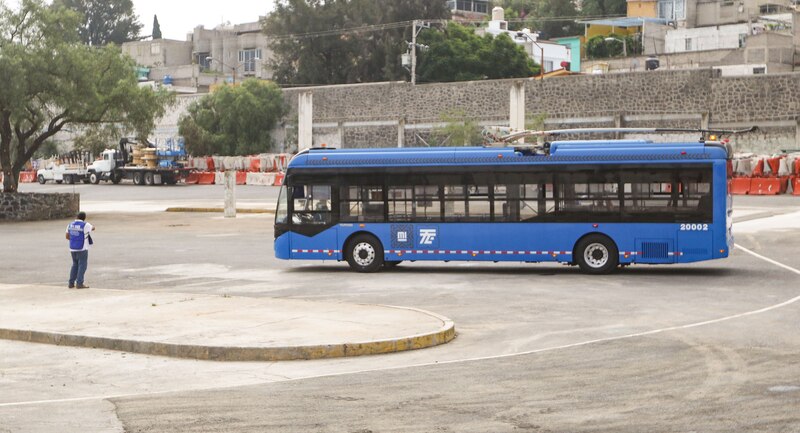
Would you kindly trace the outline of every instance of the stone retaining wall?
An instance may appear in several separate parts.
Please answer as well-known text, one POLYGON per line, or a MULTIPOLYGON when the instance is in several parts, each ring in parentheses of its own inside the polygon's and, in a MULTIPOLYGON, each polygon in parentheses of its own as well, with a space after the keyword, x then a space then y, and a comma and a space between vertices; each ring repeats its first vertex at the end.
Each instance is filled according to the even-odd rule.
MULTIPOLYGON (((398 132, 402 130, 405 146, 420 146, 420 137, 428 137, 435 127, 442 124, 442 115, 456 110, 483 125, 509 125, 510 88, 520 82, 525 88, 525 112, 530 115, 544 114, 546 128, 628 127, 699 128, 704 127, 734 129, 757 125, 761 132, 741 136, 736 139, 737 150, 771 154, 782 149, 800 148, 798 121, 800 117, 800 73, 791 73, 721 78, 719 71, 703 69, 699 70, 674 70, 560 77, 542 80, 516 79, 412 85, 400 82, 284 89, 284 97, 291 107, 290 118, 296 116, 298 95, 307 92, 313 93, 314 145, 326 144, 337 147, 395 147, 398 142, 398 132)), ((665 139, 658 136, 636 138, 665 139)), ((678 141, 688 138, 672 137, 678 141)))
MULTIPOLYGON (((510 89, 517 84, 524 87, 526 113, 530 115, 544 114, 546 128, 627 127, 742 128, 753 125, 761 127, 761 133, 741 136, 736 139, 737 150, 771 154, 782 149, 800 149, 800 73, 788 73, 731 77, 721 77, 719 71, 710 69, 666 70, 613 74, 558 77, 543 80, 515 79, 411 85, 407 81, 283 89, 284 98, 290 107, 289 121, 272 135, 278 140, 295 136, 298 98, 301 93, 313 94, 313 143, 339 147, 394 147, 401 141, 406 146, 424 146, 435 127, 443 125, 443 115, 463 116, 483 125, 509 125, 510 89)), ((178 103, 157 126, 155 135, 173 136, 177 134, 177 122, 190 103, 199 99, 202 95, 178 97, 178 103)), ((294 144, 276 142, 275 151, 291 150, 294 144)), ((656 136, 636 138, 665 139, 656 136)))
POLYGON ((56 193, 51 194, 37 193, 0 193, 0 221, 30 221, 72 218, 79 212, 80 204, 80 195, 56 193))

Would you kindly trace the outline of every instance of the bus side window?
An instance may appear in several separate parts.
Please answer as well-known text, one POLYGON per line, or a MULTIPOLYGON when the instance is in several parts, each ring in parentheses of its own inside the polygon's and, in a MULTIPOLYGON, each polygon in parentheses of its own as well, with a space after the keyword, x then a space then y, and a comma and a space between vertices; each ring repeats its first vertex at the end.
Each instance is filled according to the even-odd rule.
POLYGON ((292 194, 294 205, 292 220, 293 224, 327 224, 331 222, 331 187, 328 185, 310 185, 304 188, 302 185, 293 187, 292 194))

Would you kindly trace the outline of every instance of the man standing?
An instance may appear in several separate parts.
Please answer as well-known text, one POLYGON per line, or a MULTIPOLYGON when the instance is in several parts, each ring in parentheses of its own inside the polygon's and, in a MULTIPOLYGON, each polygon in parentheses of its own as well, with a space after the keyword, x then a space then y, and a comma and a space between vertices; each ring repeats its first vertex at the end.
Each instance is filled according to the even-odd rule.
POLYGON ((84 275, 86 271, 88 263, 88 247, 92 243, 90 234, 95 228, 91 224, 86 222, 86 212, 79 212, 75 221, 69 224, 66 233, 66 238, 69 242, 69 246, 72 258, 72 265, 69 280, 69 288, 85 289, 90 287, 84 284, 84 275))

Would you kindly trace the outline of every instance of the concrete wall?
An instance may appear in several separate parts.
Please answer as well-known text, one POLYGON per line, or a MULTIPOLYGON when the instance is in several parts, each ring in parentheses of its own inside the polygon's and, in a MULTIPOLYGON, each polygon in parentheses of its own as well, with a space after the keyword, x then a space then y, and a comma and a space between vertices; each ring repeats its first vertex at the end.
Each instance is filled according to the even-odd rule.
POLYGON ((122 44, 121 48, 123 52, 136 60, 137 64, 148 67, 169 67, 183 65, 190 65, 192 62, 192 46, 191 42, 164 39, 146 41, 128 42, 122 44))
POLYGON ((78 213, 80 205, 80 194, 58 194, 0 193, 0 221, 29 221, 72 218, 78 213))
MULTIPOLYGON (((310 92, 313 96, 313 145, 325 144, 338 147, 370 147, 423 146, 430 142, 431 130, 443 124, 443 115, 455 112, 482 125, 508 125, 510 114, 510 90, 516 83, 521 84, 525 95, 525 108, 528 115, 544 113, 546 128, 612 127, 616 126, 645 127, 700 127, 705 124, 712 127, 741 128, 755 124, 763 128, 762 132, 738 138, 739 150, 769 153, 784 148, 800 148, 797 142, 797 120, 800 115, 800 73, 775 74, 763 76, 723 77, 715 70, 665 70, 619 74, 567 76, 549 79, 495 80, 417 85, 400 82, 284 89, 285 98, 292 110, 279 136, 296 137, 298 95, 310 92)), ((198 96, 178 97, 178 104, 156 130, 168 136, 177 134, 177 119, 198 96)), ((292 150, 294 143, 278 144, 275 150, 292 150)))

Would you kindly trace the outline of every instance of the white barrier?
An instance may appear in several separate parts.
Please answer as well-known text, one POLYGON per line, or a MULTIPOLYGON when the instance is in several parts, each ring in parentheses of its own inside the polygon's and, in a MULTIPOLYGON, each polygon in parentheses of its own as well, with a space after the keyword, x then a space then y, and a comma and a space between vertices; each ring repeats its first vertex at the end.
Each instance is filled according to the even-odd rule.
POLYGON ((275 173, 262 173, 248 172, 246 177, 246 181, 247 185, 251 185, 272 186, 275 181, 275 173))

